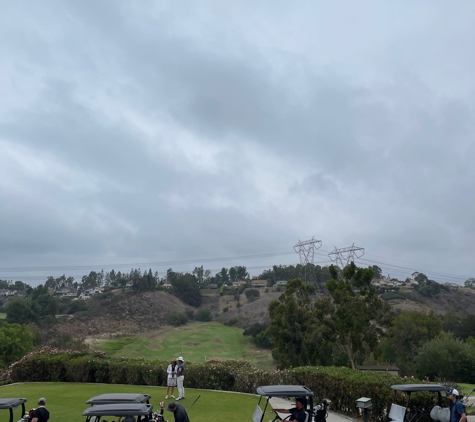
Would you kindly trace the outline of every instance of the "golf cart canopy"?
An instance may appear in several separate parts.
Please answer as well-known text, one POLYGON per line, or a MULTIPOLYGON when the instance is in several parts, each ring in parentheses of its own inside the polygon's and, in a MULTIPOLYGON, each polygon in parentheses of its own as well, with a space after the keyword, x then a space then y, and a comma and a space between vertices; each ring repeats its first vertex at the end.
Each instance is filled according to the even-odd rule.
POLYGON ((21 405, 21 412, 22 418, 25 413, 25 404, 28 400, 25 398, 0 398, 0 409, 9 409, 10 413, 9 422, 13 422, 13 409, 21 405))
POLYGON ((126 393, 111 393, 109 394, 103 394, 93 397, 86 401, 86 404, 96 405, 100 405, 122 403, 145 403, 149 404, 151 396, 146 394, 126 393))
POLYGON ((138 416, 147 415, 152 414, 153 406, 149 404, 131 403, 117 403, 113 404, 106 404, 88 407, 83 413, 82 416, 113 416, 117 417, 128 416, 138 416))
POLYGON ((312 391, 305 386, 287 385, 273 385, 269 386, 261 386, 257 388, 257 392, 260 396, 271 397, 299 397, 303 396, 308 397, 313 397, 314 395, 312 391))
POLYGON ((18 406, 27 402, 27 398, 0 398, 0 409, 10 409, 18 406))
POLYGON ((407 393, 418 392, 438 392, 447 391, 448 387, 444 385, 438 384, 404 384, 400 385, 393 385, 391 388, 395 391, 399 391, 407 393))

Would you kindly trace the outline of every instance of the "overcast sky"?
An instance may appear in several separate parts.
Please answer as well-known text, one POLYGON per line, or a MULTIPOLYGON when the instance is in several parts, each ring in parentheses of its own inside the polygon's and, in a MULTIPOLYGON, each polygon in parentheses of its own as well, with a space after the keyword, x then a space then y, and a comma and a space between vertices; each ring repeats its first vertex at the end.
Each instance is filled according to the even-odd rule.
POLYGON ((3 1, 0 17, 0 279, 22 280, 32 285, 44 281, 48 275, 82 276, 92 270, 151 268, 163 275, 167 268, 190 272, 197 264, 213 270, 236 265, 247 265, 252 276, 275 264, 296 264, 299 258, 292 248, 297 241, 314 237, 324 242, 314 261, 328 266, 328 252, 354 244, 365 248, 363 266, 379 263, 385 274, 403 278, 416 269, 439 281, 462 282, 475 274, 475 52, 475 1, 437 1, 243 1, 47 1, 3 1))

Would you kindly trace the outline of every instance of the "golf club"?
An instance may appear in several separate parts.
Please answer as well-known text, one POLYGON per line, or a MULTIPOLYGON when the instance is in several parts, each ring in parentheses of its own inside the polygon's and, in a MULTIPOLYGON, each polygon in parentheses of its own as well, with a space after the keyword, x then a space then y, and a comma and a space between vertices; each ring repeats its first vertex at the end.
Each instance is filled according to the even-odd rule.
POLYGON ((198 395, 198 396, 190 406, 187 410, 187 412, 189 411, 201 396, 202 395, 198 395))

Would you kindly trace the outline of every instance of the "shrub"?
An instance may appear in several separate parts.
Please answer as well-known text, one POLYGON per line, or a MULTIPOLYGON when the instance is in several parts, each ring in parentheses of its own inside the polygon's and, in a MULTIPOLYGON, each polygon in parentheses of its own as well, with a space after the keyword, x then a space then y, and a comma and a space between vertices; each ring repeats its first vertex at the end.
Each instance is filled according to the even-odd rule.
POLYGON ((167 321, 170 325, 177 326, 183 325, 187 323, 189 321, 188 320, 185 314, 181 313, 182 312, 175 311, 167 317, 167 321))
POLYGON ((234 326, 237 325, 239 321, 238 318, 234 317, 224 322, 224 325, 230 326, 234 326))
POLYGON ((247 301, 252 301, 260 297, 260 293, 259 290, 255 289, 247 289, 245 292, 246 298, 249 300, 247 301))
POLYGON ((205 322, 212 321, 213 318, 211 313, 210 309, 206 308, 202 309, 201 309, 197 312, 196 319, 196 320, 205 322))
POLYGON ((222 311, 224 313, 228 312, 229 310, 229 308, 228 307, 224 307, 222 311))

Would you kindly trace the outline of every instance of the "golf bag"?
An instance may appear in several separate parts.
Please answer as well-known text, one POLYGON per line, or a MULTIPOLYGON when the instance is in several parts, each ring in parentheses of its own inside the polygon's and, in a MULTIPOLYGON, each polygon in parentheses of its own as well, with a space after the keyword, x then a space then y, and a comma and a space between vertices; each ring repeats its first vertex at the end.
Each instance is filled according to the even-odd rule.
POLYGON ((325 422, 327 417, 328 417, 328 402, 324 399, 321 404, 314 407, 313 411, 314 415, 314 418, 315 422, 325 422))

